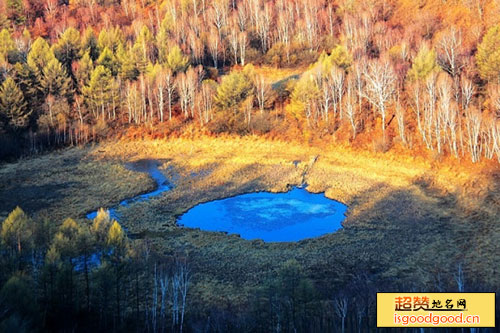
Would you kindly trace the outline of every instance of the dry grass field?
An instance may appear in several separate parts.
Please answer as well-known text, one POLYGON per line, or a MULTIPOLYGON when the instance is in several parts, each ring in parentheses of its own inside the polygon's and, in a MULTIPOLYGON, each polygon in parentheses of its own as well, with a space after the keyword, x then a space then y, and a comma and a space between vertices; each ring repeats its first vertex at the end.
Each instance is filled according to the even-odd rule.
MULTIPOLYGON (((379 281, 419 281, 435 288, 441 283, 452 287, 457 264, 464 265, 470 286, 478 282, 498 287, 499 281, 494 268, 499 266, 500 214, 500 189, 498 173, 487 166, 472 168, 468 166, 450 168, 446 163, 428 163, 422 158, 398 157, 394 154, 361 152, 339 146, 313 147, 252 137, 240 138, 207 138, 110 142, 87 148, 75 148, 0 166, 0 216, 4 216, 18 204, 32 216, 50 216, 57 224, 66 216, 83 219, 86 213, 101 207, 114 206, 122 200, 154 189, 154 182, 145 175, 127 170, 123 165, 127 162, 147 158, 165 161, 160 168, 174 184, 173 189, 149 200, 118 208, 121 222, 135 238, 149 238, 167 253, 182 253, 188 256, 196 276, 194 287, 195 299, 202 304, 245 304, 247 289, 264 281, 282 262, 293 258, 300 262, 306 273, 320 283, 332 280, 344 285, 357 274, 360 267, 379 281), (259 240, 247 241, 233 235, 181 228, 176 225, 176 217, 199 203, 255 191, 284 191, 303 182, 311 192, 324 192, 330 198, 343 202, 349 206, 343 229, 316 239, 305 240, 297 243, 265 243, 259 240)), ((336 286, 322 286, 327 289, 336 286)))

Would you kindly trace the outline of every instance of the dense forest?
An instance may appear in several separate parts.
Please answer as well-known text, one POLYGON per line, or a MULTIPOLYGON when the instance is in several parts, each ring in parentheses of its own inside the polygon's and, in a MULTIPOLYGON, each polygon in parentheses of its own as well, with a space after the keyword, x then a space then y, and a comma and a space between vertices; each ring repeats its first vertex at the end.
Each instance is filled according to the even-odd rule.
POLYGON ((51 220, 35 221, 27 216, 20 208, 16 208, 3 223, 0 234, 2 242, 0 250, 0 281, 5 281, 0 292, 0 332, 17 332, 47 329, 78 331, 112 328, 117 329, 132 328, 156 332, 183 329, 190 275, 189 267, 184 257, 159 255, 148 242, 131 242, 118 222, 111 219, 107 211, 101 210, 90 223, 79 223, 69 217, 57 228, 51 220))
POLYGON ((250 0, 112 1, 2 0, 0 44, 1 74, 0 104, 2 156, 25 154, 56 146, 84 143, 112 135, 181 135, 195 131, 210 133, 262 134, 287 139, 319 140, 324 143, 340 139, 355 145, 384 152, 396 145, 419 151, 429 150, 434 157, 448 154, 475 162, 500 158, 500 66, 497 53, 500 42, 500 26, 496 25, 500 11, 497 1, 475 0, 431 1, 274 1, 250 0), (296 74, 274 83, 260 67, 271 69, 288 68, 302 69, 296 74))

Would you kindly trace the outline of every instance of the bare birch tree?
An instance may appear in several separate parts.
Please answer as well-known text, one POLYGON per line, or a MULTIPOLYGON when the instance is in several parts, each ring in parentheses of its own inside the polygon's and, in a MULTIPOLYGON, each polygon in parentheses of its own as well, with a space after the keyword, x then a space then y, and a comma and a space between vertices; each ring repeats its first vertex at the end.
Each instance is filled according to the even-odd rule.
POLYGON ((271 85, 270 84, 262 74, 258 74, 254 76, 253 81, 254 85, 254 89, 256 97, 261 114, 263 113, 266 103, 268 100, 272 91, 271 85))
POLYGON ((334 110, 335 115, 339 114, 340 120, 343 120, 342 101, 344 93, 344 86, 345 76, 344 71, 336 66, 334 65, 330 71, 328 80, 332 98, 332 102, 334 110))
POLYGON ((245 66, 246 52, 246 51, 248 44, 247 33, 245 32, 240 32, 239 37, 239 46, 240 58, 240 62, 241 66, 245 66))
POLYGON ((352 130, 352 137, 353 141, 356 137, 357 131, 357 119, 358 109, 355 104, 356 104, 355 89, 354 84, 355 86, 354 78, 353 80, 352 76, 347 79, 346 97, 345 102, 345 112, 351 126, 352 130))
POLYGON ((181 108, 181 111, 186 119, 189 115, 189 111, 190 91, 188 79, 185 73, 179 73, 176 78, 176 83, 177 91, 179 95, 179 100, 181 108))
POLYGON ((339 317, 341 320, 341 332, 344 333, 345 331, 345 319, 347 318, 349 301, 347 296, 343 295, 338 295, 334 300, 334 308, 335 312, 339 317))
POLYGON ((207 124, 211 120, 213 119, 213 114, 214 102, 213 97, 215 93, 215 83, 208 81, 203 81, 201 85, 200 91, 198 95, 198 106, 200 122, 203 124, 207 124))
POLYGON ((395 104, 395 115, 397 122, 399 135, 402 143, 406 145, 407 144, 406 131, 405 132, 406 126, 406 122, 405 109, 401 104, 399 93, 398 93, 396 97, 395 104))
POLYGON ((472 162, 476 163, 480 160, 480 156, 481 152, 480 148, 480 135, 482 120, 481 113, 471 106, 466 112, 466 116, 465 118, 467 134, 469 152, 470 152, 472 162))
POLYGON ((214 67, 217 68, 218 66, 218 57, 220 53, 220 47, 221 41, 219 37, 219 34, 214 31, 212 31, 209 36, 208 39, 207 44, 210 54, 212 58, 214 67))
POLYGON ((385 144, 386 119, 387 113, 387 105, 393 96, 395 89, 396 76, 390 64, 387 60, 379 60, 369 63, 364 75, 366 83, 364 96, 376 109, 381 116, 382 124, 383 139, 385 144))

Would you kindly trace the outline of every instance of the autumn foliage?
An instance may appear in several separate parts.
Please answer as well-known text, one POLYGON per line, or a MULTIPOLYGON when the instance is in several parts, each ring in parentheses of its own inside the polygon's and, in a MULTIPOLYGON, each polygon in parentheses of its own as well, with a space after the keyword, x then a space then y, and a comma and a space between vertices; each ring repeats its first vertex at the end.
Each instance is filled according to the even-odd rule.
POLYGON ((244 0, 188 1, 82 0, 62 1, 4 0, 1 4, 0 58, 3 84, 0 90, 0 134, 5 141, 0 155, 15 154, 17 150, 37 151, 53 146, 84 143, 104 137, 126 133, 157 133, 181 135, 190 128, 211 133, 261 134, 295 140, 346 141, 353 145, 385 151, 399 145, 415 152, 428 151, 435 156, 450 155, 475 162, 500 158, 500 29, 497 24, 500 10, 497 0, 407 1, 244 0), (262 66, 297 69, 296 74, 275 78, 258 70, 262 66))

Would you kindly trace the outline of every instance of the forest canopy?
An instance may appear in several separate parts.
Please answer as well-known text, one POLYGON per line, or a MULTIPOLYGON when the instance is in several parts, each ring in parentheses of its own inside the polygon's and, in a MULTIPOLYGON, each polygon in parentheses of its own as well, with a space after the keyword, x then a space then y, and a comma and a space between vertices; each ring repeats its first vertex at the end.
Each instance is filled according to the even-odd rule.
POLYGON ((415 152, 430 151, 435 157, 447 154, 474 162, 500 158, 500 54, 500 28, 496 23, 500 9, 497 1, 428 1, 419 6, 411 1, 362 1, 288 0, 272 1, 255 0, 179 1, 54 1, 9 0, 0 2, 0 64, 2 68, 0 98, 0 134, 4 142, 1 153, 4 158, 64 145, 78 144, 125 133, 134 126, 161 136, 195 130, 215 134, 223 132, 277 136, 286 139, 318 140, 324 142, 343 140, 357 146, 385 151, 395 146, 402 146, 415 152), (295 75, 274 81, 272 72, 294 68, 295 75))

